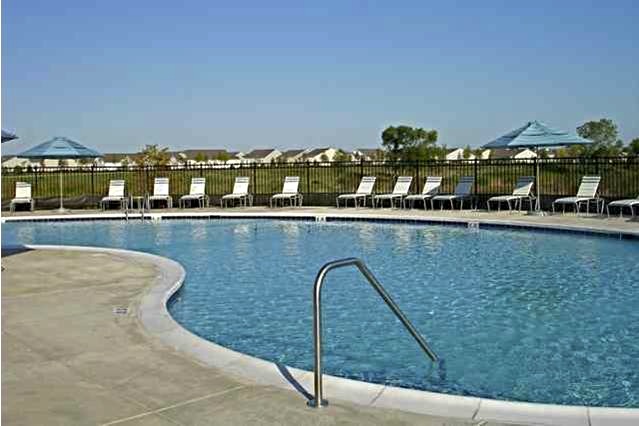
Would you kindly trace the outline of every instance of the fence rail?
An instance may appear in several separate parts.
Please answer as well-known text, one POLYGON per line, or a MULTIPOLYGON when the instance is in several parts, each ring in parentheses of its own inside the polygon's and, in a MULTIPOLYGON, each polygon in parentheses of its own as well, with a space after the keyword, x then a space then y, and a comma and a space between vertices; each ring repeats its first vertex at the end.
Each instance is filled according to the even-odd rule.
POLYGON ((224 194, 231 192, 235 177, 247 175, 250 179, 250 192, 254 194, 258 204, 267 202, 268 196, 281 191, 284 176, 300 176, 300 190, 304 195, 305 205, 333 205, 336 194, 355 191, 362 176, 377 176, 375 193, 391 192, 397 177, 401 175, 414 176, 412 192, 420 192, 426 176, 443 176, 442 192, 452 192, 460 176, 476 176, 475 193, 481 203, 491 196, 511 193, 518 176, 536 174, 537 160, 540 168, 540 182, 545 204, 558 197, 575 195, 582 175, 597 175, 602 177, 600 195, 606 199, 633 198, 639 196, 639 157, 615 158, 574 158, 519 160, 473 160, 406 162, 395 163, 363 162, 256 164, 231 167, 210 166, 178 167, 173 166, 116 168, 92 166, 83 168, 36 168, 19 171, 2 170, 2 198, 4 207, 15 194, 15 181, 32 183, 32 192, 38 206, 47 207, 59 194, 59 174, 63 173, 63 189, 65 200, 75 201, 76 207, 95 207, 97 201, 108 192, 109 180, 122 179, 126 180, 127 195, 141 195, 152 193, 154 177, 168 177, 170 181, 170 192, 175 197, 188 193, 191 177, 206 177, 206 191, 214 200, 224 194))

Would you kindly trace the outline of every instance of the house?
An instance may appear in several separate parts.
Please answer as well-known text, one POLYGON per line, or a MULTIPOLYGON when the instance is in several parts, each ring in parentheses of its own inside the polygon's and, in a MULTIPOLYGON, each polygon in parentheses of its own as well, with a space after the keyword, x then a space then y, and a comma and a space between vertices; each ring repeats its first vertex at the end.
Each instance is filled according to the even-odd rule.
POLYGON ((519 149, 487 149, 482 152, 482 158, 484 158, 484 154, 488 151, 487 158, 492 159, 505 159, 526 160, 530 160, 536 158, 537 154, 533 151, 527 148, 523 148, 519 149))
POLYGON ((309 162, 330 162, 334 161, 336 154, 337 156, 338 150, 335 148, 328 147, 324 148, 313 149, 305 153, 301 157, 302 161, 309 162))
POLYGON ((278 161, 287 163, 303 161, 302 159, 303 155, 309 151, 306 149, 293 149, 289 150, 283 152, 281 156, 278 159, 278 161))
POLYGON ((96 160, 95 164, 104 167, 113 167, 111 168, 125 167, 129 165, 135 165, 135 160, 136 154, 132 153, 104 153, 101 159, 96 160))
POLYGON ((33 162, 26 158, 22 158, 11 155, 6 156, 2 156, 2 161, 1 165, 3 169, 6 169, 12 171, 17 167, 20 169, 24 170, 30 167, 38 167, 41 165, 37 162, 33 162))
POLYGON ((470 152, 466 158, 464 155, 465 148, 453 148, 446 151, 445 160, 449 161, 462 160, 473 160, 477 157, 473 154, 474 153, 470 152))
POLYGON ((362 148, 354 149, 351 155, 354 161, 383 161, 384 157, 384 150, 377 148, 372 149, 362 148))
POLYGON ((281 152, 276 149, 255 149, 244 155, 243 159, 248 163, 260 163, 264 164, 274 162, 280 155, 281 157, 281 152))
POLYGON ((198 163, 207 162, 221 162, 223 163, 231 157, 227 150, 223 149, 190 149, 188 150, 181 151, 181 154, 184 154, 189 163, 194 162, 198 163))

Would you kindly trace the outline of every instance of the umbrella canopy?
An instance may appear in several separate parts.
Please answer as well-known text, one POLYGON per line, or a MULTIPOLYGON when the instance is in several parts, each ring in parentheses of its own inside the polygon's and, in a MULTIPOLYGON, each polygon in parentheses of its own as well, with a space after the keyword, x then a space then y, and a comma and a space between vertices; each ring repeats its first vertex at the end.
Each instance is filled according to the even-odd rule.
POLYGON ((64 137, 56 137, 52 139, 25 151, 19 154, 18 157, 31 158, 56 159, 67 159, 90 158, 101 157, 102 155, 98 152, 92 149, 86 147, 79 143, 64 137))
MULTIPOLYGON (((531 121, 524 126, 508 133, 484 145, 483 148, 535 148, 536 152, 541 147, 552 147, 572 145, 582 145, 594 143, 592 141, 583 138, 575 134, 563 131, 559 131, 551 128, 537 121, 531 121)), ((540 162, 536 162, 536 187, 538 195, 536 206, 537 213, 541 215, 541 200, 542 194, 540 178, 540 162)))
POLYGON ((2 143, 10 141, 18 138, 16 135, 11 133, 4 130, 1 130, 1 141, 2 143))
POLYGON ((484 145, 483 148, 524 148, 555 147, 560 146, 590 144, 594 142, 583 138, 576 134, 553 129, 537 121, 531 121, 524 126, 508 133, 484 145))

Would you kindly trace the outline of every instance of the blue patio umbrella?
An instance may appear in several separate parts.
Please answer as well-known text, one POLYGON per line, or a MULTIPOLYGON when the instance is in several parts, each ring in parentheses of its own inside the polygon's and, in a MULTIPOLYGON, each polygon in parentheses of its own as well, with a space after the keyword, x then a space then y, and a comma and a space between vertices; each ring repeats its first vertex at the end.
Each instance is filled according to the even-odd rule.
MULTIPOLYGON (((52 139, 42 143, 17 155, 20 157, 34 159, 70 159, 91 158, 102 157, 100 153, 92 149, 88 148, 77 142, 64 137, 55 137, 52 139)), ((63 204, 63 174, 60 170, 59 176, 60 188, 60 204, 59 211, 65 211, 63 204)))
POLYGON ((4 130, 1 130, 1 141, 2 143, 10 141, 18 138, 16 135, 11 133, 4 130))
MULTIPOLYGON (((531 121, 525 125, 502 136, 484 145, 483 148, 533 148, 538 155, 538 148, 592 144, 593 141, 583 138, 573 133, 553 129, 542 123, 537 121, 531 121)), ((540 212, 540 201, 541 197, 539 160, 537 163, 537 178, 536 187, 538 195, 536 210, 540 212)))

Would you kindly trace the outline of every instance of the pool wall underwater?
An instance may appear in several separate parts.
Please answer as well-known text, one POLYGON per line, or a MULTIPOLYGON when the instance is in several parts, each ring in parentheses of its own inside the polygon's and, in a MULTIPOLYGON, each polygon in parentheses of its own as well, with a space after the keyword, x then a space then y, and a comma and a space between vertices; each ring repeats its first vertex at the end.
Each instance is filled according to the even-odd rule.
MULTIPOLYGON (((501 401, 471 396, 460 396, 368 383, 325 375, 325 394, 328 399, 342 399, 365 405, 400 409, 415 412, 479 420, 516 421, 549 424, 634 424, 639 420, 639 409, 591 407, 501 401)), ((139 312, 140 321, 150 333, 170 345, 189 354, 205 364, 220 368, 229 373, 262 383, 308 393, 312 391, 313 373, 262 360, 228 349, 199 337, 184 328, 172 318, 167 309, 167 303, 180 288, 184 279, 184 269, 176 262, 149 254, 126 252, 131 255, 152 259, 163 272, 158 284, 142 300, 139 312)), ((356 217, 325 215, 319 216, 306 214, 248 215, 208 215, 214 218, 287 219, 295 220, 344 221, 360 220, 393 223, 422 223, 467 226, 467 222, 478 222, 480 227, 499 227, 506 226, 523 230, 557 230, 624 239, 636 239, 637 235, 632 233, 600 232, 593 233, 584 228, 559 226, 551 227, 492 221, 453 219, 443 221, 438 219, 406 218, 389 220, 379 216, 364 217, 360 215, 356 217)), ((198 218, 202 216, 172 214, 161 219, 198 218)), ((64 220, 103 220, 104 216, 79 218, 70 216, 64 220)), ((27 220, 51 220, 45 217, 31 217, 27 220)), ((77 247, 84 251, 88 247, 77 247)))

